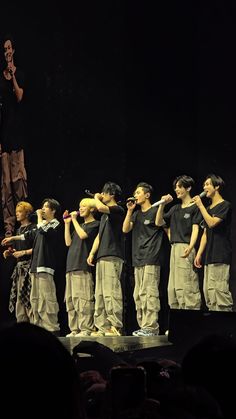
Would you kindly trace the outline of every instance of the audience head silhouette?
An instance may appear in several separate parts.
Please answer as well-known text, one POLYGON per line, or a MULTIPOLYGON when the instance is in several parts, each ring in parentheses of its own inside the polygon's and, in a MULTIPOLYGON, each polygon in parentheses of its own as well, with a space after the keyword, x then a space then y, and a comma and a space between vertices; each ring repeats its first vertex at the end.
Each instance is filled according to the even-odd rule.
POLYGON ((22 322, 9 327, 5 328, 0 331, 0 354, 1 386, 1 406, 2 412, 7 413, 8 418, 15 418, 21 414, 25 419, 53 417, 59 419, 84 419, 84 412, 81 397, 78 372, 72 356, 60 341, 50 332, 37 326, 27 323, 22 322))

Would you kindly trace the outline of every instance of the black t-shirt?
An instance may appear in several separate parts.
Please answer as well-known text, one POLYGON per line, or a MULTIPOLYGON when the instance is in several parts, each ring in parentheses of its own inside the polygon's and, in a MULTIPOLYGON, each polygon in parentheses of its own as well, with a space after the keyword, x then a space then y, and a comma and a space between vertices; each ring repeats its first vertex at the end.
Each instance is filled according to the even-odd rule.
POLYGON ((170 227, 170 243, 190 243, 191 236, 192 232, 192 227, 194 223, 198 225, 202 222, 202 217, 201 213, 198 208, 195 204, 182 208, 181 204, 177 204, 171 207, 169 211, 165 213, 163 217, 167 227, 170 227))
MULTIPOLYGON (((1 105, 0 112, 1 110, 0 127, 0 141, 2 148, 2 152, 7 152, 16 151, 24 147, 24 123, 23 118, 24 96, 20 102, 17 102, 16 96, 13 90, 13 83, 12 79, 8 80, 4 77, 3 73, 0 73, 0 101, 1 105)), ((25 80, 24 73, 18 68, 16 68, 15 75, 19 87, 24 89, 25 84, 25 80)))
POLYGON ((161 251, 161 246, 162 244, 164 231, 162 227, 155 226, 155 221, 157 209, 152 207, 144 212, 140 210, 135 211, 132 215, 131 222, 133 223, 132 238, 132 265, 137 267, 141 266, 150 265, 160 265, 161 251))
POLYGON ((124 259, 124 235, 122 231, 122 227, 125 214, 125 210, 119 205, 109 207, 110 213, 108 214, 103 214, 100 221, 99 234, 99 246, 97 255, 97 259, 108 256, 115 256, 124 259))
POLYGON ((99 221, 96 220, 88 223, 83 223, 81 226, 88 236, 86 239, 81 240, 76 231, 73 231, 72 236, 72 241, 68 251, 66 265, 66 272, 81 270, 91 272, 91 267, 87 263, 87 259, 92 246, 94 240, 98 233, 99 225, 99 221))
POLYGON ((212 208, 208 207, 207 210, 210 215, 223 219, 218 225, 213 228, 209 228, 205 223, 207 238, 207 242, 205 252, 205 264, 221 263, 230 264, 231 262, 232 251, 231 240, 231 225, 232 211, 231 204, 227 201, 223 201, 212 208))

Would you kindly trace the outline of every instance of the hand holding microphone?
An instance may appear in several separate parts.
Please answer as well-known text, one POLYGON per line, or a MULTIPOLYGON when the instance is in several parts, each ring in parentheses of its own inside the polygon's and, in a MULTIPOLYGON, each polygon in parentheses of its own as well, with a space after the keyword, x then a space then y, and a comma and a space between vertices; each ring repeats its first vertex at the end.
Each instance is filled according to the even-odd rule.
POLYGON ((206 192, 204 191, 203 191, 198 195, 197 195, 191 199, 193 200, 189 201, 192 203, 195 203, 197 205, 201 203, 201 198, 205 197, 206 196, 206 192))
POLYGON ((80 214, 79 211, 72 211, 70 214, 68 210, 65 210, 63 214, 63 219, 66 220, 72 220, 70 219, 75 218, 80 214))
POLYGON ((173 201, 173 199, 172 195, 168 194, 164 196, 161 198, 162 199, 152 204, 152 207, 154 207, 158 206, 162 204, 167 204, 173 201))

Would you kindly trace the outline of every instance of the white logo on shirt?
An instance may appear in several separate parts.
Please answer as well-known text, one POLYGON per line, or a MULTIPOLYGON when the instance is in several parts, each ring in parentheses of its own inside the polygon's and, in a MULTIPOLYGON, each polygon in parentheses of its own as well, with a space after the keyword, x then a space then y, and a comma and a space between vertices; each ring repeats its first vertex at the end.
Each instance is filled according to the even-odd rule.
POLYGON ((185 213, 184 216, 185 220, 186 219, 190 218, 190 214, 189 213, 185 213))

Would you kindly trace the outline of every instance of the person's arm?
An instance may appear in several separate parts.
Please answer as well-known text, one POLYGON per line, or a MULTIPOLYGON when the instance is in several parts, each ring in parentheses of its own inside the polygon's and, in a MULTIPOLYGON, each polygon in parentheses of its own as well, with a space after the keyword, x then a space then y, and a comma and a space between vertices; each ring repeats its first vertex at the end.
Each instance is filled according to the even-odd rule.
POLYGON ((202 267, 202 263, 201 262, 202 256, 204 252, 206 245, 207 241, 206 230, 205 228, 204 231, 202 235, 198 251, 197 252, 194 262, 194 266, 198 267, 196 268, 200 268, 202 267))
POLYGON ((24 240, 24 235, 18 235, 9 237, 3 239, 1 243, 2 246, 10 245, 13 241, 24 240))
POLYGON ((127 211, 125 219, 124 218, 122 229, 123 233, 128 233, 132 230, 133 226, 133 222, 131 220, 131 216, 132 218, 133 211, 136 206, 136 202, 127 202, 127 211))
POLYGON ((63 214, 64 226, 64 236, 65 244, 68 248, 70 246, 72 241, 71 236, 70 230, 71 218, 69 215, 69 211, 67 210, 65 210, 63 214))
POLYGON ((31 249, 21 250, 16 251, 12 252, 12 256, 16 258, 17 260, 19 257, 28 256, 32 254, 32 247, 31 249))
POLYGON ((19 86, 16 79, 15 74, 13 74, 12 78, 13 82, 14 90, 17 100, 17 102, 21 102, 21 101, 23 97, 23 88, 19 87, 19 86))
POLYGON ((192 199, 193 201, 198 207, 205 221, 209 228, 213 228, 223 221, 221 218, 215 216, 211 216, 203 204, 199 194, 192 199))
POLYGON ((98 249, 100 240, 99 239, 99 234, 98 234, 95 239, 92 246, 91 250, 87 259, 87 261, 88 265, 93 266, 94 266, 94 263, 93 263, 95 255, 98 249))
POLYGON ((11 253, 13 252, 8 249, 6 249, 3 253, 3 255, 4 259, 8 259, 6 258, 11 257, 13 253, 11 253))
POLYGON ((160 227, 165 225, 164 216, 164 209, 167 204, 173 201, 173 197, 169 194, 161 197, 161 200, 164 200, 164 203, 160 204, 158 207, 157 214, 156 212, 155 224, 160 227))
POLYGON ((197 224, 193 224, 192 227, 192 231, 189 245, 184 249, 184 254, 181 256, 184 258, 188 256, 191 252, 195 245, 198 237, 199 229, 199 225, 197 224))
POLYGON ((24 91, 22 87, 20 87, 16 78, 15 73, 15 69, 13 67, 12 63, 8 63, 8 70, 12 78, 13 88, 13 90, 16 96, 17 102, 21 102, 21 99, 22 101, 24 91))
POLYGON ((81 226, 77 220, 78 211, 74 211, 70 213, 71 215, 72 221, 76 232, 82 241, 83 240, 88 238, 88 235, 81 226))
POLYGON ((96 193, 94 196, 96 207, 98 211, 102 213, 106 213, 109 214, 110 212, 109 207, 105 204, 102 202, 102 196, 104 196, 100 193, 96 193))

